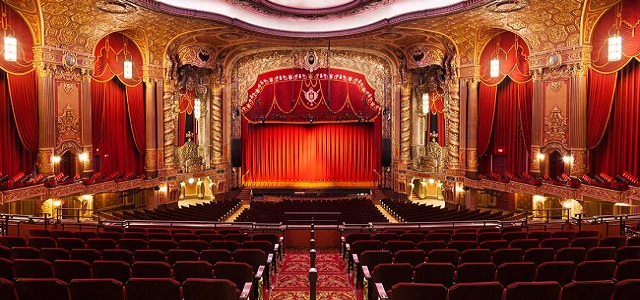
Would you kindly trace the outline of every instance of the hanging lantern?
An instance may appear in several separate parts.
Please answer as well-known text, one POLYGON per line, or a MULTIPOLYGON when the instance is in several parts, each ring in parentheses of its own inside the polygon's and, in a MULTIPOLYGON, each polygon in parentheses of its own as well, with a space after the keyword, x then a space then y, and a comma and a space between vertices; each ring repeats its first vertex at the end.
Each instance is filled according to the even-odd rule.
POLYGON ((196 119, 199 119, 201 116, 201 103, 200 99, 196 98, 194 102, 194 115, 196 119))
POLYGON ((608 60, 611 61, 619 61, 622 57, 622 40, 621 36, 617 35, 613 36, 608 39, 608 60))
POLYGON ((424 92, 422 95, 422 113, 426 115, 429 111, 429 104, 430 106, 429 99, 429 94, 428 92, 424 92))
POLYGON ((5 36, 4 39, 4 57, 6 61, 16 61, 17 59, 17 39, 14 37, 9 36, 5 36))
POLYGON ((133 71, 133 65, 131 60, 125 60, 124 63, 124 78, 127 79, 132 79, 133 71))
POLYGON ((499 76, 499 73, 500 63, 499 59, 492 59, 490 62, 490 77, 495 78, 499 76))

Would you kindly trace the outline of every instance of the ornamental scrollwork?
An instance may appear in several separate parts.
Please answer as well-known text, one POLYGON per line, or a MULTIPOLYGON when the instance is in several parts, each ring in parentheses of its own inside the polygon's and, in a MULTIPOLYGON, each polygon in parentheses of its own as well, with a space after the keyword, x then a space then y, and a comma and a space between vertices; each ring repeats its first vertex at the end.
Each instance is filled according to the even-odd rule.
POLYGON ((563 144, 566 144, 566 133, 568 129, 568 123, 567 118, 562 116, 561 111, 556 104, 551 110, 549 116, 545 117, 544 124, 544 131, 545 135, 544 142, 559 141, 563 144))

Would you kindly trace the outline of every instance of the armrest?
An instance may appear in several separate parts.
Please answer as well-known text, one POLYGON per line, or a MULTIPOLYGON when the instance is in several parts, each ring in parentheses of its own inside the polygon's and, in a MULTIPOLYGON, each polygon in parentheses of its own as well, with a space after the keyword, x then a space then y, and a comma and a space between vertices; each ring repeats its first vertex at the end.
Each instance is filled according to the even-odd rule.
POLYGON ((270 265, 273 264, 273 258, 274 254, 273 253, 269 253, 271 254, 268 254, 266 263, 268 264, 266 265, 270 265))
POLYGON ((386 292, 382 283, 377 283, 375 284, 377 293, 380 300, 389 300, 389 298, 386 293, 386 292))
POLYGON ((254 277, 255 279, 259 279, 263 277, 264 276, 265 266, 259 266, 258 270, 255 275, 254 277))
POLYGON ((364 278, 370 280, 371 278, 372 277, 368 268, 368 266, 362 266, 362 269, 364 278))
POLYGON ((244 285, 244 286, 239 297, 239 300, 249 300, 250 295, 252 286, 252 282, 246 282, 244 285))
POLYGON ((359 259, 358 255, 354 253, 355 254, 352 254, 353 263, 356 265, 360 264, 359 263, 359 259))

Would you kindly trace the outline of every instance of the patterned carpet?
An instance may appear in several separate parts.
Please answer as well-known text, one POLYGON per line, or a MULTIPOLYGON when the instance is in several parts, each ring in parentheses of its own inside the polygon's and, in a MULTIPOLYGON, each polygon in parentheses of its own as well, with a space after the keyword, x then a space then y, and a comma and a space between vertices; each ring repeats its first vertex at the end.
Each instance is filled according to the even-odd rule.
MULTIPOLYGON (((283 261, 278 263, 278 272, 274 278, 274 283, 271 291, 266 299, 269 300, 309 300, 309 294, 308 270, 310 265, 310 259, 308 249, 293 249, 286 252, 283 261)), ((325 249, 317 251, 316 266, 318 271, 317 294, 317 300, 356 300, 361 297, 356 297, 354 290, 352 281, 345 270, 345 264, 342 260, 338 249, 325 249)))

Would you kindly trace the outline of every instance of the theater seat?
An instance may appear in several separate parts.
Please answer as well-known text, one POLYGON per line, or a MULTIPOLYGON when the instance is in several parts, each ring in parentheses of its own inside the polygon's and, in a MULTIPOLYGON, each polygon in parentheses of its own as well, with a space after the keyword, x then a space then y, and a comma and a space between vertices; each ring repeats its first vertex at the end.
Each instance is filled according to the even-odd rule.
POLYGON ((44 299, 51 300, 72 300, 66 283, 58 279, 50 278, 20 278, 16 280, 15 285, 20 300, 44 299))
POLYGON ((122 283, 113 279, 73 279, 69 286, 71 296, 73 300, 126 300, 122 283))
POLYGON ((181 298, 181 287, 179 282, 171 278, 131 278, 126 284, 126 294, 128 300, 147 300, 151 299, 158 300, 175 300, 181 298))
POLYGON ((238 299, 240 292, 234 283, 225 279, 213 279, 189 278, 183 283, 184 300, 209 300, 213 299, 222 300, 234 300, 238 299))
POLYGON ((614 290, 615 286, 613 280, 606 280, 602 281, 575 281, 563 286, 558 300, 583 300, 587 299, 592 300, 609 300, 614 290))
POLYGON ((498 282, 475 282, 473 283, 460 283, 456 284, 449 289, 448 300, 494 300, 501 299, 503 293, 503 289, 502 285, 498 282))
POLYGON ((508 285, 505 290, 503 300, 557 300, 561 290, 561 286, 556 282, 550 281, 544 282, 518 282, 508 285))

